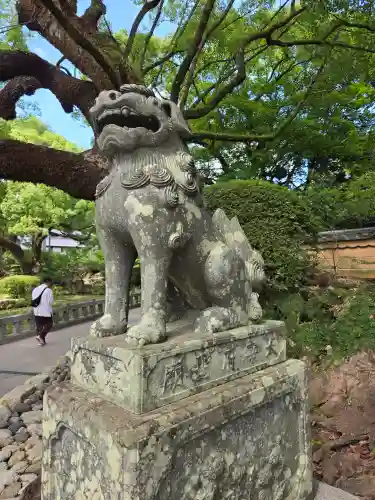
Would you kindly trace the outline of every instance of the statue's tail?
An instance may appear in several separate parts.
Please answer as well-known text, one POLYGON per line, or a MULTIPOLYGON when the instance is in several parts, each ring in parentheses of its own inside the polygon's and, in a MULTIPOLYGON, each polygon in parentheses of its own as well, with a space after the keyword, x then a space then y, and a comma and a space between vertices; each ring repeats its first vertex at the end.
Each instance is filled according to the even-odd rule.
POLYGON ((222 209, 217 209, 213 216, 213 224, 221 240, 225 242, 230 248, 232 248, 245 264, 246 274, 251 286, 251 290, 249 300, 249 317, 254 320, 261 318, 262 312, 258 300, 258 294, 253 291, 254 286, 260 284, 265 278, 263 258, 259 252, 252 248, 248 239, 239 223, 238 219, 234 217, 230 221, 222 209))

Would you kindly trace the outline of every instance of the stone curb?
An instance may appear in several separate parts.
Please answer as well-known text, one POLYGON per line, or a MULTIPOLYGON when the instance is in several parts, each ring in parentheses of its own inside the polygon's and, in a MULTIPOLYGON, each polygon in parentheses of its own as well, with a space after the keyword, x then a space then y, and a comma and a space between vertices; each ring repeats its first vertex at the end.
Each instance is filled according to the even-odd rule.
POLYGON ((0 398, 0 406, 7 406, 11 411, 15 404, 22 401, 28 397, 40 384, 47 383, 51 375, 57 366, 64 364, 66 358, 71 359, 71 351, 68 351, 65 355, 58 358, 55 365, 48 367, 45 371, 26 380, 22 385, 18 386, 0 398))
POLYGON ((0 398, 0 435, 3 434, 0 452, 0 498, 6 500, 40 500, 40 494, 42 439, 42 398, 47 387, 66 380, 70 377, 70 365, 71 353, 69 350, 65 355, 59 358, 54 365, 48 368, 41 374, 31 377, 22 384, 0 398))

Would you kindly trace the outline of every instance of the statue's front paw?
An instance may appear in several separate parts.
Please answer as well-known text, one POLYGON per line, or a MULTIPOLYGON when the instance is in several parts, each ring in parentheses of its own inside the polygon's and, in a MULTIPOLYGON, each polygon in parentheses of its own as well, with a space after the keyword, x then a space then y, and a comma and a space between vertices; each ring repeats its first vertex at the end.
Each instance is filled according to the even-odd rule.
POLYGON ((119 335, 125 333, 127 329, 126 323, 116 322, 113 317, 109 314, 104 314, 103 316, 93 323, 90 329, 90 335, 96 337, 101 338, 110 336, 119 335))
POLYGON ((152 343, 160 343, 166 339, 166 332, 165 325, 161 324, 157 324, 157 322, 151 322, 142 319, 139 324, 133 326, 128 330, 127 335, 127 339, 128 343, 132 345, 141 346, 146 345, 152 343))

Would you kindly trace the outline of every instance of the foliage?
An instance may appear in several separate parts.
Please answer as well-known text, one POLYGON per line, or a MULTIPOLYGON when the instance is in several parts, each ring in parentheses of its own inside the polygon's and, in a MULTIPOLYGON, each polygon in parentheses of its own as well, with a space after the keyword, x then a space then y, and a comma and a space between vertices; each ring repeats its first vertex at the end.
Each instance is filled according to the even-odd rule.
POLYGON ((8 182, 6 192, 0 204, 0 209, 3 216, 7 221, 8 233, 18 235, 49 234, 49 230, 62 230, 68 232, 93 230, 93 222, 94 216, 93 203, 82 200, 75 200, 62 191, 43 185, 36 185, 29 183, 20 183, 8 182))
MULTIPOLYGON (((10 50, 15 51, 17 50, 28 51, 27 43, 31 36, 31 32, 22 29, 22 27, 18 22, 15 1, 11 0, 0 0, 0 50, 10 50)), ((19 116, 29 116, 30 113, 39 114, 39 108, 34 102, 26 102, 22 97, 17 106, 19 116)), ((3 85, 0 81, 0 90, 3 85)))
MULTIPOLYGON (((3 232, 18 235, 48 234, 49 229, 65 229, 69 231, 80 230, 86 227, 93 227, 93 203, 81 200, 76 200, 59 190, 43 185, 36 185, 25 183, 1 182, 0 187, 0 228, 3 232)), ((50 131, 48 127, 35 117, 34 117, 9 122, 0 119, 0 138, 6 138, 43 145, 53 148, 78 152, 79 148, 61 136, 50 131)))
POLYGON ((104 259, 101 251, 95 248, 91 249, 81 248, 83 249, 74 249, 65 253, 49 252, 44 252, 42 259, 42 267, 44 272, 52 277, 53 281, 62 285, 69 286, 76 279, 82 280, 86 274, 91 274, 103 272, 104 268, 104 259))
POLYGON ((22 26, 19 25, 17 21, 17 15, 15 7, 15 2, 8 0, 0 0, 0 49, 27 50, 27 41, 28 35, 22 30, 22 26))
MULTIPOLYGON (((54 308, 55 310, 68 304, 79 302, 86 302, 92 299, 98 299, 98 295, 85 295, 73 294, 69 293, 68 295, 64 294, 60 295, 56 292, 55 287, 53 287, 54 299, 54 308)), ((24 299, 17 299, 17 303, 10 309, 6 309, 0 310, 0 317, 9 316, 10 314, 14 315, 18 314, 22 314, 30 312, 30 300, 24 299)))
MULTIPOLYGON (((360 175, 370 169, 375 155, 374 146, 375 116, 372 104, 375 96, 373 55, 355 51, 351 52, 351 64, 348 68, 346 51, 335 51, 330 53, 322 76, 317 81, 293 121, 274 141, 256 141, 239 144, 219 142, 208 144, 208 154, 201 150, 194 150, 197 157, 202 158, 206 169, 213 157, 217 158, 223 180, 257 178, 276 181, 290 187, 310 185, 331 186, 344 182, 347 177, 360 175)), ((319 57, 315 57, 310 47, 299 48, 293 59, 288 51, 263 52, 253 59, 249 70, 251 77, 244 82, 241 88, 225 99, 210 120, 211 128, 266 131, 285 117, 285 112, 297 106, 301 95, 301 90, 307 86, 313 70, 319 63, 319 57)), ((290 33, 301 28, 300 22, 290 33)), ((199 119, 193 127, 201 126, 199 119)), ((307 27, 307 20, 301 26, 307 27)))
MULTIPOLYGON (((88 242, 92 239, 94 232, 94 206, 92 202, 74 199, 67 194, 54 188, 41 184, 20 183, 8 181, 0 183, 0 227, 1 235, 7 239, 12 235, 19 237, 24 237, 23 244, 30 252, 20 248, 15 248, 14 255, 24 273, 33 272, 38 272, 40 265, 40 257, 43 240, 53 231, 60 231, 72 238, 88 242)), ((37 118, 33 117, 9 122, 0 119, 0 137, 19 140, 47 146, 59 149, 78 152, 80 150, 74 144, 70 143, 61 136, 50 131, 48 127, 37 118)), ((4 241, 5 247, 8 241, 4 241)))
POLYGON ((28 301, 26 298, 17 299, 13 299, 10 298, 6 299, 1 299, 0 302, 0 311, 10 311, 16 309, 25 307, 29 307, 30 302, 30 298, 28 301))
POLYGON ((40 284, 40 279, 35 276, 30 276, 16 275, 3 278, 0 281, 0 293, 4 294, 14 299, 31 297, 32 289, 40 284))
MULTIPOLYGON (((39 88, 46 88, 55 94, 65 111, 75 114, 79 111, 86 119, 97 92, 129 83, 145 83, 161 95, 178 103, 184 115, 190 122, 195 138, 206 150, 194 149, 206 172, 210 174, 213 158, 219 162, 224 178, 276 180, 290 187, 317 185, 327 187, 361 175, 370 168, 374 157, 374 100, 375 8, 366 1, 344 2, 338 0, 307 2, 258 0, 197 2, 169 0, 150 2, 136 2, 140 9, 132 28, 113 33, 105 16, 104 2, 78 13, 76 4, 68 11, 42 2, 35 19, 34 2, 18 0, 19 21, 60 49, 63 61, 44 61, 32 54, 22 53, 22 65, 18 54, 0 52, 5 61, 8 93, 2 92, 4 117, 13 117, 11 108, 22 94, 30 95, 39 88), (60 34, 57 40, 49 28, 55 22, 60 34)), ((48 183, 72 191, 73 176, 62 182, 58 166, 46 167, 48 183)), ((16 33, 5 29, 6 48, 26 48, 19 25, 16 33)), ((96 167, 83 155, 78 155, 90 166, 82 169, 82 176, 94 182, 89 170, 96 167)), ((7 177, 17 180, 17 175, 7 161, 1 167, 7 177)), ((4 8, 2 22, 11 24, 16 11, 4 8)), ((41 180, 40 171, 29 169, 30 180, 41 180)))
POLYGON ((261 251, 266 264, 266 272, 269 284, 273 290, 293 289, 305 282, 311 263, 307 253, 301 248, 307 238, 313 236, 319 228, 317 224, 317 220, 312 214, 309 207, 297 193, 274 184, 262 181, 233 181, 225 183, 219 183, 206 189, 205 195, 208 207, 212 210, 222 208, 229 218, 237 217, 252 246, 261 251))
POLYGON ((50 128, 35 116, 29 116, 24 118, 8 121, 0 118, 0 139, 11 139, 34 144, 43 145, 55 149, 70 151, 77 153, 81 151, 75 144, 71 143, 62 136, 51 131, 50 128))
POLYGON ((367 227, 375 225, 375 172, 369 172, 351 181, 338 188, 323 189, 317 188, 311 188, 301 195, 311 207, 311 211, 319 218, 322 230, 345 229, 367 227))
POLYGON ((267 310, 269 317, 285 320, 288 334, 290 355, 298 357, 306 355, 315 358, 327 354, 327 349, 332 352, 333 357, 339 359, 356 353, 364 349, 375 349, 375 288, 373 284, 366 284, 357 289, 346 290, 332 287, 325 289, 316 288, 306 289, 300 293, 281 298, 267 310))

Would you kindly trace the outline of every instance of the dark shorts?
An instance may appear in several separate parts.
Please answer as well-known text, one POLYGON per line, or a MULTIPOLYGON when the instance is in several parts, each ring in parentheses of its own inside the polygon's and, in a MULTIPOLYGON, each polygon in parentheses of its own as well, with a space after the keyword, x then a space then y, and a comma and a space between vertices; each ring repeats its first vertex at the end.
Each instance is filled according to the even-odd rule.
POLYGON ((53 324, 53 318, 51 317, 38 316, 34 316, 36 325, 37 335, 44 339, 45 337, 49 332, 52 328, 53 324))

